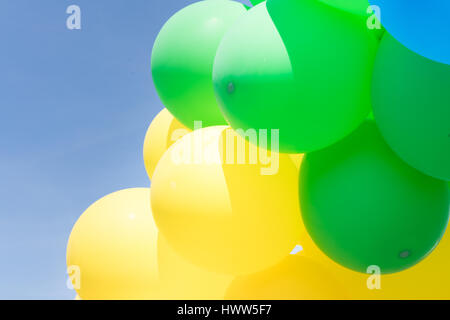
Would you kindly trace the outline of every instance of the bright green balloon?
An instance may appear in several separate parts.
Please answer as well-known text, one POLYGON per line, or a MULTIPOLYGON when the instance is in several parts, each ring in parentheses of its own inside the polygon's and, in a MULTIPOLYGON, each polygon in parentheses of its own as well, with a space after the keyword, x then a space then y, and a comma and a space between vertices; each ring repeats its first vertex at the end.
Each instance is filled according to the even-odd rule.
POLYGON ((450 180, 450 65, 435 62, 412 52, 386 33, 381 43, 374 70, 372 98, 374 115, 377 123, 384 137, 393 150, 407 163, 426 174, 444 180, 450 180))
POLYGON ((386 144, 373 121, 367 120, 359 129, 340 142, 326 149, 308 154, 304 158, 300 172, 300 201, 304 223, 312 238, 321 250, 337 263, 356 271, 365 272, 370 265, 378 265, 383 273, 397 272, 415 265, 432 251, 438 243, 446 228, 449 216, 450 202, 450 192, 445 182, 422 174, 399 159, 386 144))
POLYGON ((227 124, 218 107, 212 84, 212 71, 215 54, 221 40, 226 31, 235 21, 239 17, 245 13, 246 9, 243 4, 237 2, 225 0, 216 0, 214 1, 203 1, 192 4, 178 12, 164 25, 157 38, 153 48, 151 66, 153 78, 158 94, 166 107, 181 123, 192 129, 195 121, 202 121, 204 126, 220 125, 227 124))
POLYGON ((319 3, 315 0, 280 0, 263 3, 253 8, 229 30, 222 41, 215 58, 213 77, 216 94, 225 117, 234 129, 267 129, 270 138, 273 129, 279 129, 280 151, 288 153, 301 153, 323 148, 343 138, 357 128, 370 112, 370 82, 378 41, 368 30, 363 19, 319 3))
POLYGON ((250 0, 251 4, 254 6, 258 5, 260 3, 266 1, 264 0, 250 0))
POLYGON ((320 1, 335 8, 343 10, 354 14, 366 16, 367 14, 367 10, 370 5, 368 0, 318 0, 320 1))

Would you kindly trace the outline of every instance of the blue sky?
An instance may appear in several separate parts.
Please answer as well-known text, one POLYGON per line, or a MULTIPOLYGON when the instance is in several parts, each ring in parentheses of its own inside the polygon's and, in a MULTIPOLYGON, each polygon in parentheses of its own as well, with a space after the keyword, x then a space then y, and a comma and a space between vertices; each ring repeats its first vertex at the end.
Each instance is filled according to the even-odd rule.
POLYGON ((66 288, 65 257, 66 243, 72 227, 81 213, 94 201, 111 192, 130 187, 149 186, 142 159, 142 145, 147 127, 151 120, 163 107, 153 86, 150 71, 151 48, 159 30, 167 19, 178 10, 195 1, 175 0, 71 0, 2 0, 0 6, 0 111, 0 299, 74 299, 74 292, 66 288), (68 30, 66 26, 66 8, 73 4, 80 6, 82 13, 82 30, 68 30))

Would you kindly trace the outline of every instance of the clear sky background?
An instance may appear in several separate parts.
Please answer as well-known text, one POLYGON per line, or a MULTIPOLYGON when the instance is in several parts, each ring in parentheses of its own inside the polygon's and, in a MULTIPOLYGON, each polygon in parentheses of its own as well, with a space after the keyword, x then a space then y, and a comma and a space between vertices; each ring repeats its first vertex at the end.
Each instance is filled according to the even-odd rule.
POLYGON ((152 119, 163 107, 153 86, 150 71, 150 60, 152 45, 161 27, 175 12, 196 1, 175 0, 1 0, 0 5, 0 266, 0 299, 74 299, 75 293, 66 287, 66 267, 65 262, 66 244, 73 225, 84 210, 92 203, 106 194, 128 187, 144 187, 149 185, 142 158, 142 145, 146 130, 152 119), (82 30, 70 30, 66 29, 67 7, 73 4, 80 6, 82 13, 82 30))

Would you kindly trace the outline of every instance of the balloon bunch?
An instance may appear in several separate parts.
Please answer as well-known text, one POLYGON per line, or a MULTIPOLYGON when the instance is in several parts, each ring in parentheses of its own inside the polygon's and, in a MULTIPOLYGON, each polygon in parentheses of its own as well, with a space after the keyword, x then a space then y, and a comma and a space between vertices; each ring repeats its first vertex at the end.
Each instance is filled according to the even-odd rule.
MULTIPOLYGON (((370 4, 365 0, 281 0, 255 1, 252 9, 231 0, 207 0, 192 4, 178 12, 164 25, 155 42, 151 60, 153 80, 165 108, 150 124, 144 143, 144 159, 152 189, 127 189, 105 196, 86 210, 76 224, 68 242, 67 263, 79 269, 77 293, 83 299, 364 299, 450 298, 450 234, 445 233, 450 213, 450 79, 449 53, 433 55, 448 45, 439 28, 428 30, 432 35, 418 33, 402 41, 411 21, 397 14, 398 8, 380 0, 370 4), (378 4, 386 18, 385 29, 370 27, 367 21, 378 4)), ((448 5, 440 3, 431 11, 439 18, 448 5)), ((439 25, 439 19, 434 17, 434 26, 439 25)), ((414 5, 412 11, 426 6, 414 5)))

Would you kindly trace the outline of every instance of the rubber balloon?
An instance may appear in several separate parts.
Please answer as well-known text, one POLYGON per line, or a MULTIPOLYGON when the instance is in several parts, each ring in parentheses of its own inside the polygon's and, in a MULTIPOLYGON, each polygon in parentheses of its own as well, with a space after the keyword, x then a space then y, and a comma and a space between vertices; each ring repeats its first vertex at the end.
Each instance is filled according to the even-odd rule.
POLYGON ((372 99, 375 119, 384 137, 392 149, 407 163, 425 174, 444 180, 450 180, 450 65, 434 62, 411 51, 402 45, 387 33, 383 38, 377 57, 373 78, 372 99))
POLYGON ((158 265, 160 273, 160 279, 167 294, 165 298, 172 300, 214 300, 223 299, 227 288, 233 279, 231 275, 226 275, 213 272, 198 267, 192 264, 175 252, 170 246, 161 234, 158 235, 158 265))
POLYGON ((314 300, 347 299, 346 289, 325 269, 319 264, 307 258, 299 256, 292 255, 287 257, 277 265, 267 270, 251 275, 237 277, 232 282, 224 298, 234 300, 314 300))
POLYGON ((300 173, 300 201, 304 223, 310 235, 319 248, 333 260, 350 269, 366 273, 368 266, 377 265, 383 274, 397 272, 413 266, 423 259, 435 248, 443 234, 449 218, 449 193, 445 182, 427 176, 410 167, 397 157, 386 144, 373 121, 366 121, 356 132, 340 142, 324 150, 308 154, 304 157, 300 173))
MULTIPOLYGON (((448 257, 450 254, 450 231, 447 229, 442 239, 434 251, 427 257, 416 265, 404 271, 392 274, 387 274, 377 275, 373 273, 377 270, 372 267, 367 269, 365 274, 348 269, 338 264, 325 255, 315 244, 306 230, 302 220, 299 244, 301 245, 302 249, 296 256, 305 257, 312 260, 321 266, 337 281, 344 286, 347 294, 347 298, 354 300, 363 300, 410 299, 414 300, 419 299, 449 299, 450 295, 448 289, 450 286, 450 279, 448 276, 448 271, 450 267, 450 261, 448 257)), ((299 268, 299 272, 303 269, 299 268)))
POLYGON ((355 14, 362 16, 367 16, 367 10, 369 6, 370 5, 368 0, 351 0, 353 1, 345 0, 318 0, 326 4, 341 10, 343 10, 350 13, 355 14))
POLYGON ((99 200, 89 207, 77 221, 71 233, 67 247, 67 264, 72 273, 72 282, 77 292, 83 300, 138 299, 157 299, 161 298, 157 260, 157 229, 152 217, 149 199, 151 190, 144 188, 126 189, 111 194, 99 200))
POLYGON ((226 124, 216 102, 212 82, 212 71, 215 54, 223 35, 236 19, 245 13, 246 9, 243 4, 237 2, 225 0, 201 1, 188 6, 177 13, 164 25, 157 38, 153 48, 151 66, 154 83, 158 93, 165 106, 181 123, 190 128, 194 129, 194 121, 202 121, 204 126, 226 124))
POLYGON ((300 215, 298 201, 297 169, 288 154, 279 154, 260 149, 246 141, 227 127, 220 126, 197 130, 185 136, 175 143, 163 156, 158 164, 153 176, 151 197, 154 217, 160 231, 177 253, 197 265, 212 271, 236 275, 257 272, 280 262, 292 249, 297 244, 300 215))
POLYGON ((163 109, 155 118, 151 123, 146 134, 144 143, 143 152, 144 162, 147 173, 150 179, 159 160, 167 149, 176 141, 191 131, 174 118, 172 114, 167 109, 163 109))
POLYGON ((314 0, 299 1, 295 0, 277 1, 273 0, 254 7, 227 32, 220 45, 215 59, 213 75, 215 91, 225 117, 234 129, 269 129, 269 135, 275 131, 279 136, 280 151, 288 153, 303 153, 323 148, 341 139, 353 131, 363 122, 370 110, 370 82, 378 41, 368 30, 365 20, 329 6, 324 5, 314 0))
POLYGON ((405 0, 370 0, 371 4, 376 5, 380 8, 382 24, 392 36, 406 47, 422 56, 435 61, 449 65, 450 63, 450 43, 449 39, 450 29, 450 25, 448 21, 448 13, 450 10, 450 2, 445 0, 419 0, 415 1, 405 0))
POLYGON ((258 5, 260 3, 266 1, 264 0, 250 0, 251 4, 254 6, 258 5))

